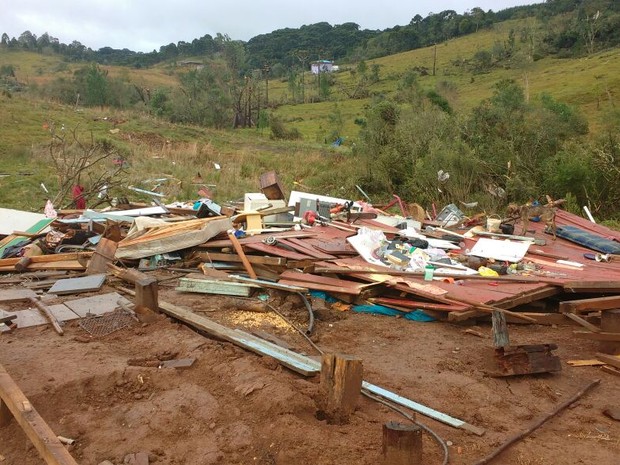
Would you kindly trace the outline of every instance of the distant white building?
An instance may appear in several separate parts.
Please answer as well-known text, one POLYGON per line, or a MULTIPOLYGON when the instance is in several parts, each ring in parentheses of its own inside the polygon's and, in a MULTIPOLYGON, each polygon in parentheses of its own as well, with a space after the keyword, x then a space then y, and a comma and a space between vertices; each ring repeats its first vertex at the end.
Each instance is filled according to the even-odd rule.
POLYGON ((326 60, 320 60, 311 63, 311 70, 312 74, 316 74, 335 71, 335 67, 332 61, 326 60))

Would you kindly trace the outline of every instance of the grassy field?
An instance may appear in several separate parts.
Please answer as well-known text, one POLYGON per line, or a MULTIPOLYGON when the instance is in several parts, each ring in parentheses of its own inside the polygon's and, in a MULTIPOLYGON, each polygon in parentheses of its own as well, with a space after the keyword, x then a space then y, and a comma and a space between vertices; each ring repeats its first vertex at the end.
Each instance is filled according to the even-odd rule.
MULTIPOLYGON (((294 142, 272 141, 268 130, 251 129, 219 131, 197 127, 176 125, 154 118, 140 110, 124 111, 66 106, 36 99, 28 92, 0 95, 0 205, 39 211, 47 197, 53 197, 58 178, 50 167, 49 157, 50 129, 73 131, 83 140, 109 141, 128 162, 128 171, 122 184, 150 190, 156 188, 166 194, 166 201, 195 199, 200 185, 212 185, 217 199, 223 201, 241 198, 244 192, 258 190, 258 176, 264 171, 277 170, 288 189, 307 189, 333 196, 357 196, 354 182, 361 168, 350 152, 359 135, 359 126, 354 122, 363 118, 372 98, 348 99, 343 90, 355 87, 359 75, 350 72, 356 65, 343 63, 335 75, 330 99, 325 102, 281 105, 271 111, 290 128, 298 128, 304 139, 294 142), (329 147, 337 118, 341 123, 340 133, 345 139, 344 147, 329 147), (47 195, 40 186, 42 182, 51 191, 47 195), (115 127, 111 120, 124 121, 115 127), (151 182, 162 177, 167 181, 151 182)), ((436 73, 417 78, 423 90, 451 88, 448 98, 456 112, 466 113, 490 96, 496 83, 503 78, 515 79, 526 87, 530 100, 548 92, 559 101, 578 106, 586 116, 593 135, 604 129, 606 111, 613 106, 620 90, 620 49, 609 50, 581 59, 544 58, 533 62, 524 59, 524 45, 518 42, 513 60, 484 74, 473 74, 462 64, 477 52, 505 42, 511 29, 536 28, 529 20, 500 23, 491 29, 430 47, 368 61, 368 68, 379 65, 379 80, 368 87, 370 95, 394 96, 402 76, 412 67, 432 69, 436 53, 436 73)), ((57 77, 70 78, 75 69, 86 65, 65 62, 60 57, 21 52, 1 52, 0 66, 12 65, 20 82, 39 85, 57 77)), ((152 89, 177 86, 179 69, 170 63, 147 69, 104 67, 109 73, 138 86, 152 89)), ((270 102, 287 102, 290 92, 286 80, 272 79, 269 83, 270 102)), ((315 101, 318 94, 317 77, 306 72, 306 102, 315 101)), ((136 199, 149 199, 126 189, 114 194, 136 199)), ((100 166, 103 171, 112 166, 100 166)))
MULTIPOLYGON (((494 44, 507 42, 510 29, 519 30, 524 27, 533 28, 532 19, 499 23, 492 29, 438 44, 436 48, 436 74, 432 75, 435 47, 429 47, 368 61, 369 68, 374 64, 380 65, 380 81, 370 87, 370 91, 375 94, 394 95, 400 77, 411 67, 427 68, 432 73, 417 80, 424 90, 436 89, 441 83, 448 82, 456 91, 450 100, 455 109, 460 112, 467 112, 492 95, 494 85, 501 79, 514 79, 527 89, 531 100, 537 98, 543 93, 548 93, 559 101, 579 107, 588 119, 592 133, 597 133, 604 127, 607 110, 617 104, 617 95, 620 91, 620 49, 604 51, 591 56, 577 59, 544 58, 534 62, 524 59, 524 44, 517 43, 513 60, 485 74, 473 74, 463 67, 455 64, 472 58, 477 51, 491 50, 494 44)), ((327 115, 334 112, 334 101, 281 107, 276 112, 297 127, 308 140, 315 140, 320 126, 328 126, 327 115)), ((356 137, 358 129, 353 123, 354 119, 363 115, 363 108, 370 103, 370 99, 350 100, 345 98, 335 85, 332 99, 336 101, 345 121, 344 134, 350 141, 356 137)), ((288 92, 286 82, 274 81, 270 86, 270 93, 277 99, 288 92)), ((355 66, 343 64, 344 71, 336 73, 336 80, 342 86, 350 86, 351 74, 347 69, 355 66)), ((309 96, 316 96, 319 90, 309 74, 306 78, 309 96)))

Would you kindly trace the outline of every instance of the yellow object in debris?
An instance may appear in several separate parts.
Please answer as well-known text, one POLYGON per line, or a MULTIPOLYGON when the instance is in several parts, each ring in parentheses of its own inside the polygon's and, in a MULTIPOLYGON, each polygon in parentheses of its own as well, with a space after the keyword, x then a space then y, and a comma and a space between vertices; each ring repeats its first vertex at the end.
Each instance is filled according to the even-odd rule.
POLYGON ((497 272, 490 268, 483 266, 482 266, 478 268, 478 272, 481 276, 490 277, 498 277, 499 275, 497 272))

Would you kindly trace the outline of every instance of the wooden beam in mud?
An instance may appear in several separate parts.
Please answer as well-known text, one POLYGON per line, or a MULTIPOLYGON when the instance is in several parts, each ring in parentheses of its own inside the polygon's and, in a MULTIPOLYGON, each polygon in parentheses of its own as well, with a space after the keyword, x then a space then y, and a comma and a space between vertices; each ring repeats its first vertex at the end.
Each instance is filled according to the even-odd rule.
POLYGON ((9 412, 22 428, 46 463, 50 465, 77 465, 77 463, 60 441, 57 436, 35 409, 27 398, 1 364, 0 367, 0 427, 5 426, 10 421, 9 412))

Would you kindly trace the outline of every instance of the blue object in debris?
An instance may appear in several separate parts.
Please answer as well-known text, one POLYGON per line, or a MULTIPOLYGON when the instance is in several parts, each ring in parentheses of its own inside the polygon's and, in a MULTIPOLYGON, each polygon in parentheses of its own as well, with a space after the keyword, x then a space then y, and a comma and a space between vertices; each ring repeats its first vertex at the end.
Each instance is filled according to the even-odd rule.
POLYGON ((311 290, 310 293, 311 296, 317 298, 324 300, 328 303, 334 303, 339 301, 339 300, 326 293, 322 291, 311 290))
POLYGON ((353 307, 353 311, 361 313, 367 313, 384 315, 389 316, 398 316, 412 321, 427 322, 435 321, 435 319, 422 311, 418 309, 411 312, 404 312, 381 305, 357 305, 353 307))

